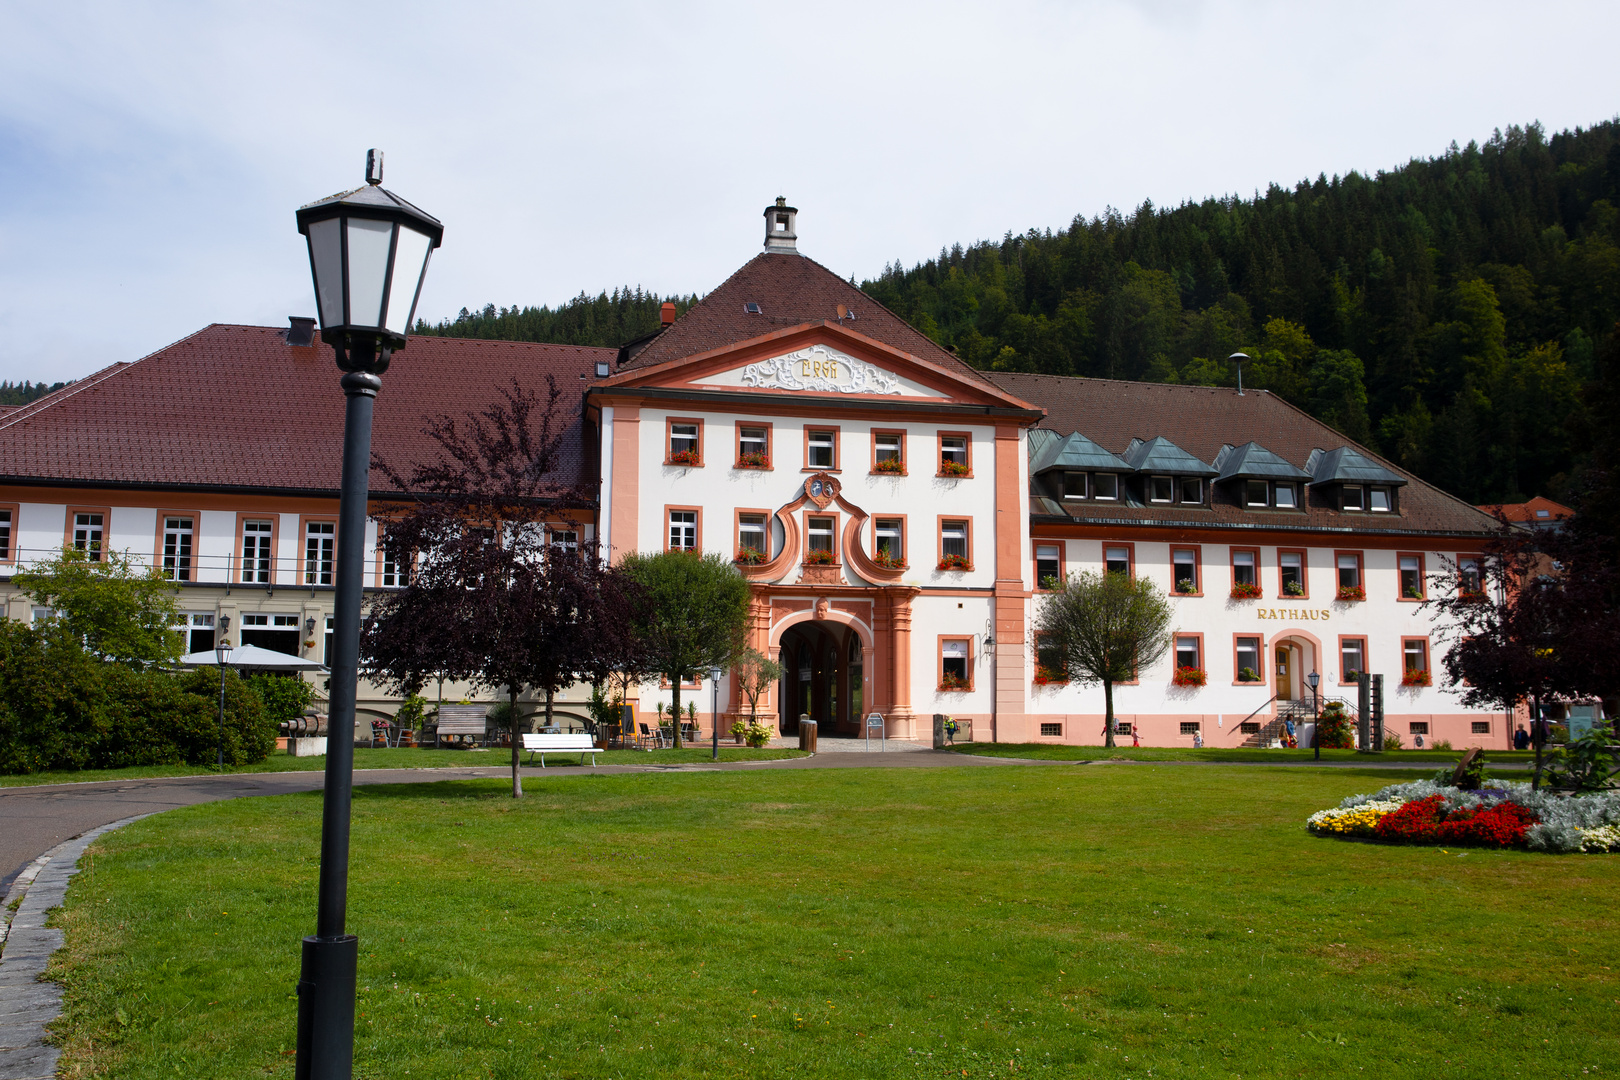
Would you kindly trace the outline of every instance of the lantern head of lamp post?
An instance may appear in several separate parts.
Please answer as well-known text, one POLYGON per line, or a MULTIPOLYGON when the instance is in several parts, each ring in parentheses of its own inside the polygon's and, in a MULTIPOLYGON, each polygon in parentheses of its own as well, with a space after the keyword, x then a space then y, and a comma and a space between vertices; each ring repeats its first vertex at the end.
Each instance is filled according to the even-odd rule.
POLYGON ((341 369, 380 374, 387 368, 392 352, 404 347, 431 252, 442 242, 443 226, 437 219, 382 187, 382 151, 370 150, 367 155, 366 185, 307 205, 297 211, 298 231, 306 236, 324 342, 333 346, 341 369))
POLYGON ((229 663, 233 650, 231 643, 227 640, 222 640, 215 646, 216 657, 218 664, 222 668, 229 663))
POLYGON ((1314 694, 1319 686, 1320 680, 1320 674, 1314 670, 1307 675, 1306 680, 1314 694))

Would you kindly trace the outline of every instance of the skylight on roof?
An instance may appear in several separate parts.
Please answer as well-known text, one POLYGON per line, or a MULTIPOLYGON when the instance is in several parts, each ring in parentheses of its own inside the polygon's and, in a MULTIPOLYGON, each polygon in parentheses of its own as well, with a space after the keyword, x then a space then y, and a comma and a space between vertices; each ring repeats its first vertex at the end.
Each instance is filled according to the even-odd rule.
POLYGON ((756 302, 745 302, 744 307, 745 313, 757 315, 762 313, 762 307, 756 302))

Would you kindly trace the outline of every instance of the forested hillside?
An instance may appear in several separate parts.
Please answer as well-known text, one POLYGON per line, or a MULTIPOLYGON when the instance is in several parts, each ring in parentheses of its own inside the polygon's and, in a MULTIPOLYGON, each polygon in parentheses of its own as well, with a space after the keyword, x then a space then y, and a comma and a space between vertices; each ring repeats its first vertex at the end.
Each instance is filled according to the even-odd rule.
POLYGON ((976 367, 1229 386, 1236 378, 1228 354, 1245 351, 1244 385, 1271 389, 1456 494, 1475 502, 1562 493, 1593 421, 1583 405, 1582 385, 1594 377, 1594 352, 1620 317, 1620 121, 1547 137, 1535 124, 1370 178, 1356 174, 1272 189, 1252 200, 1231 198, 1075 220, 1070 227, 955 247, 909 270, 896 263, 862 288, 976 367))
POLYGON ((661 297, 637 287, 615 289, 611 294, 604 292, 593 298, 583 293, 555 309, 549 307, 499 308, 490 303, 477 313, 462 307, 456 318, 431 325, 419 320, 413 333, 456 337, 614 347, 651 333, 659 327, 661 304, 667 300, 674 303, 681 314, 697 300, 696 296, 661 297))
POLYGON ((66 382, 49 383, 25 381, 20 382, 0 381, 0 406, 18 406, 26 404, 66 386, 66 382))

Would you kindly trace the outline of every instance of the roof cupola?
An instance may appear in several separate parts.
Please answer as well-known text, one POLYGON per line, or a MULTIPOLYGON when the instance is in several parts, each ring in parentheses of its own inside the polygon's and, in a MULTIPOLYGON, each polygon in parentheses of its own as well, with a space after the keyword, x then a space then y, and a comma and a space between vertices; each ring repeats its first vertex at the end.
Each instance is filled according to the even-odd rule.
POLYGON ((796 235, 795 226, 797 209, 786 204, 785 197, 778 196, 774 204, 765 208, 766 232, 764 247, 769 252, 796 253, 796 235))

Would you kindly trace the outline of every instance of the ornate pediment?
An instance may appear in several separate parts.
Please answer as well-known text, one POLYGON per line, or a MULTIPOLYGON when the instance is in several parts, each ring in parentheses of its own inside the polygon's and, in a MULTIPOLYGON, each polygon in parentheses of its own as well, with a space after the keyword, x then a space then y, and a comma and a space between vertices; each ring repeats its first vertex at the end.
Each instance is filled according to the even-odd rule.
POLYGON ((875 396, 934 397, 944 396, 937 390, 823 344, 814 344, 790 352, 703 377, 701 381, 706 384, 776 392, 804 392, 875 396))

